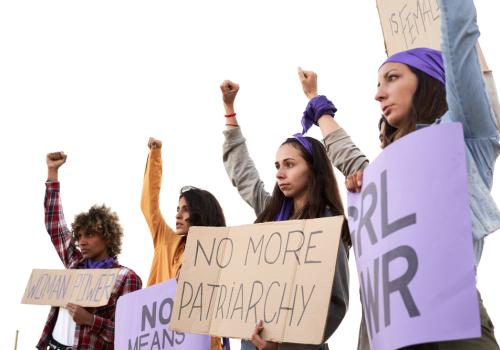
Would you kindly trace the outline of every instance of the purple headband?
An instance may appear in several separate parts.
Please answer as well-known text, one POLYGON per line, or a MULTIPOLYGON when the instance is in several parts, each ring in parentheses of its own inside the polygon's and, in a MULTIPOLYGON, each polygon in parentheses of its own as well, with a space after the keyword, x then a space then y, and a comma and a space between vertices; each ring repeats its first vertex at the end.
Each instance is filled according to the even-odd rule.
POLYGON ((445 73, 442 55, 440 51, 428 48, 415 48, 412 49, 396 53, 389 57, 382 65, 389 62, 393 62, 402 63, 417 69, 427 74, 436 79, 445 85, 445 73))
POLYGON ((300 133, 297 133, 293 135, 293 138, 297 140, 306 150, 312 157, 313 154, 312 145, 309 140, 300 133))

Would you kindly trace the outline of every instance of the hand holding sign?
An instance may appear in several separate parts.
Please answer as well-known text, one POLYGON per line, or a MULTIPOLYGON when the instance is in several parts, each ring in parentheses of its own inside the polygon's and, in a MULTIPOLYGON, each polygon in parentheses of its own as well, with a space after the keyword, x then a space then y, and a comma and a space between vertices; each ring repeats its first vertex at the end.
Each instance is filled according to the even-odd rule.
POLYGON ((253 334, 251 339, 252 343, 257 349, 262 350, 278 350, 278 344, 274 342, 269 342, 264 340, 260 335, 264 328, 263 321, 261 320, 256 326, 253 334))
POLYGON ((346 176, 345 183, 345 184, 347 191, 355 193, 359 193, 361 190, 363 183, 363 170, 359 170, 354 173, 350 175, 346 176))
POLYGON ((89 312, 84 308, 78 305, 72 303, 68 303, 66 307, 67 308, 75 323, 79 325, 85 325, 92 326, 94 321, 94 315, 89 312))
POLYGON ((300 81, 301 82, 304 93, 308 99, 311 99, 318 95, 317 90, 317 75, 315 72, 311 71, 304 71, 300 66, 298 69, 298 73, 300 81))

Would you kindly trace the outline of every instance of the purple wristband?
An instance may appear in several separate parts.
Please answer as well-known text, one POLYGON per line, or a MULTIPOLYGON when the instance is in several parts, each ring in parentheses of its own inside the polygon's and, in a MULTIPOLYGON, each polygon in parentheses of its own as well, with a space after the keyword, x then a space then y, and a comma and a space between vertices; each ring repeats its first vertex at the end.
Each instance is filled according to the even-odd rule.
POLYGON ((313 124, 318 125, 318 121, 320 117, 326 114, 331 115, 333 118, 337 110, 333 103, 329 100, 323 95, 319 95, 310 100, 305 110, 301 121, 303 128, 302 134, 305 134, 313 124))

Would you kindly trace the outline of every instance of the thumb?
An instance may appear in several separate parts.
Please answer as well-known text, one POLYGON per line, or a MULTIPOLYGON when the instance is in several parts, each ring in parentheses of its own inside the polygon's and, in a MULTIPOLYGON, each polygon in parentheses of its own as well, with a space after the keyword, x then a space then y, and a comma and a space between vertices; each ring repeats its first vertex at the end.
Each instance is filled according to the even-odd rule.
POLYGON ((307 78, 305 71, 299 66, 298 69, 298 73, 299 77, 301 80, 307 78))
POLYGON ((358 171, 356 175, 356 181, 358 186, 361 187, 363 182, 363 171, 358 171))
POLYGON ((227 80, 224 80, 222 84, 220 86, 222 92, 226 92, 226 91, 230 90, 232 84, 231 81, 227 80))

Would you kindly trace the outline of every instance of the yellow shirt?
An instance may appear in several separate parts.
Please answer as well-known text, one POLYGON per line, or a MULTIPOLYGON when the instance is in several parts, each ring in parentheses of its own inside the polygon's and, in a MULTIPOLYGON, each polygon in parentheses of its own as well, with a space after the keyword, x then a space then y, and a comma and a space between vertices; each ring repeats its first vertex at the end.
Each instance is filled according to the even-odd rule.
MULTIPOLYGON (((154 255, 150 273, 147 284, 149 286, 176 277, 179 270, 182 264, 184 254, 186 238, 175 233, 166 223, 160 211, 159 204, 159 199, 161 186, 162 168, 161 149, 156 148, 150 151, 147 162, 145 171, 141 203, 141 209, 148 225, 152 236, 154 248, 154 255)), ((221 341, 219 337, 212 337, 211 342, 211 350, 222 350, 221 341)))

